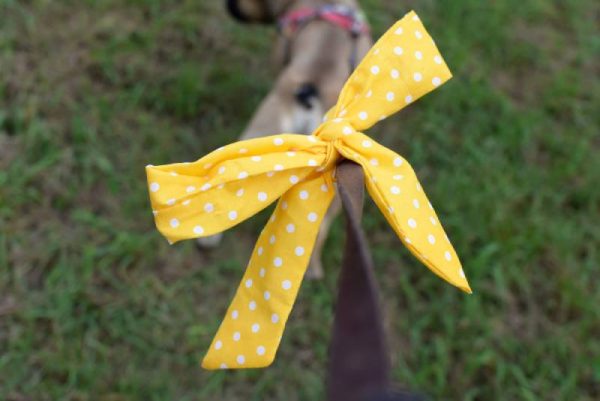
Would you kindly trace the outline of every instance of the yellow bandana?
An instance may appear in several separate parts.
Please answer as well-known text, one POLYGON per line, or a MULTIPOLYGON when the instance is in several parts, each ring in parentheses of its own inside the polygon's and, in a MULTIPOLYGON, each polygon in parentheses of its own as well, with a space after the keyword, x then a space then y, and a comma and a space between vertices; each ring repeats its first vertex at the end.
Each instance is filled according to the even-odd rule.
POLYGON ((303 278, 321 222, 335 193, 334 178, 336 164, 342 158, 350 159, 364 167, 369 193, 405 246, 434 273, 466 292, 471 292, 458 258, 411 167, 405 159, 361 133, 378 121, 391 115, 448 80, 452 75, 415 12, 411 12, 393 26, 373 47, 345 84, 336 105, 312 135, 283 134, 237 142, 219 149, 194 162, 146 167, 150 196, 157 227, 170 242, 215 234, 238 224, 279 199, 276 208, 258 240, 239 288, 202 364, 205 369, 265 367, 273 361, 287 320, 303 278))

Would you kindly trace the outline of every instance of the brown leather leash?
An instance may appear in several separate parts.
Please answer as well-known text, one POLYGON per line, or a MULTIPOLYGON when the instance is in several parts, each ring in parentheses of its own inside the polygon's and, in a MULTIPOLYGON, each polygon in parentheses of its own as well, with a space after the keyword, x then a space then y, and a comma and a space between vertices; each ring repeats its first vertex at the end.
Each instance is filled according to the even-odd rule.
POLYGON ((342 267, 339 280, 338 293, 333 326, 328 373, 328 401, 416 401, 421 398, 413 395, 391 392, 389 353, 386 342, 381 311, 379 305, 379 291, 374 275, 374 268, 366 239, 360 225, 364 200, 364 175, 362 167, 345 159, 338 166, 336 172, 338 193, 341 199, 346 219, 346 241, 342 267))

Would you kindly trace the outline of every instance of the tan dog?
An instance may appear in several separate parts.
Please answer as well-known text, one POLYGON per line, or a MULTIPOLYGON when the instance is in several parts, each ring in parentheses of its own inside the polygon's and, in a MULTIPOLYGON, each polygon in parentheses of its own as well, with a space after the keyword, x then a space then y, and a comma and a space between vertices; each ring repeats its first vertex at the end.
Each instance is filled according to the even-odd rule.
MULTIPOLYGON (((370 48, 372 40, 367 31, 352 36, 351 32, 332 22, 319 17, 306 19, 300 26, 279 35, 275 48, 275 59, 281 72, 273 88, 260 105, 239 139, 246 139, 283 133, 309 134, 315 130, 322 121, 325 112, 334 105, 341 89, 351 72, 351 68, 361 60, 370 48)), ((319 10, 328 5, 340 5, 359 14, 359 6, 355 0, 228 0, 228 8, 233 16, 244 22, 273 23, 286 16, 297 15, 300 10, 319 10)), ((307 273, 307 277, 320 278, 323 274, 321 254, 331 223, 340 210, 340 201, 336 199, 324 219, 317 238, 307 273)), ((220 235, 198 239, 201 247, 214 247, 220 242, 220 235)))

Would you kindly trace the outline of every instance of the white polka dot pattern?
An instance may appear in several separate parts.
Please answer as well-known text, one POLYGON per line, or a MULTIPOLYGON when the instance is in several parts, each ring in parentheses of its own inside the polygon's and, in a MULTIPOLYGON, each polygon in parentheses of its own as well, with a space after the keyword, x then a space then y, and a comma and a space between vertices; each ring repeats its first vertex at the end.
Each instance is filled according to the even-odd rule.
POLYGON ((146 167, 151 204, 157 228, 171 242, 219 233, 245 220, 279 199, 277 206, 260 236, 235 296, 202 364, 206 369, 224 369, 264 367, 272 362, 310 257, 321 222, 335 193, 333 179, 336 164, 342 156, 359 164, 364 168, 369 193, 399 237, 414 255, 436 274, 466 292, 470 289, 459 260, 409 163, 400 156, 379 144, 361 132, 447 81, 451 74, 420 20, 412 11, 389 30, 367 55, 343 87, 337 104, 311 136, 283 134, 237 142, 220 148, 195 162, 146 167))
POLYGON ((203 361, 203 367, 210 369, 218 369, 223 363, 232 368, 239 365, 236 359, 238 355, 245 355, 244 368, 265 366, 271 363, 275 355, 276 348, 291 309, 281 309, 281 304, 292 305, 300 286, 319 228, 319 224, 306 225, 303 221, 308 212, 313 211, 323 217, 334 195, 332 191, 321 191, 320 187, 332 181, 330 173, 301 183, 293 187, 282 197, 273 213, 276 222, 268 223, 259 238, 241 283, 209 351, 203 361), (299 195, 304 190, 314 195, 319 205, 312 204, 310 211, 299 195), (280 247, 271 242, 271 238, 281 238, 282 243, 288 236, 294 239, 280 247), (301 235, 295 232, 289 233, 288 226, 303 227, 301 235), (283 212, 282 205, 287 202, 287 210, 283 212), (252 353, 247 350, 257 350, 252 353), (270 279, 265 279, 266 274, 270 279))
POLYGON ((434 211, 426 206, 430 204, 428 199, 417 180, 415 173, 410 164, 394 152, 371 140, 373 145, 365 149, 362 142, 369 139, 363 134, 358 132, 352 137, 345 137, 345 147, 340 149, 340 153, 345 157, 354 161, 363 166, 367 176, 377 177, 377 180, 367 180, 367 189, 377 205, 399 237, 417 258, 437 275, 465 291, 471 292, 467 282, 460 274, 461 268, 460 263, 450 243, 436 240, 438 238, 445 238, 446 235, 434 211), (376 156, 380 162, 376 164, 369 162, 376 156), (410 238, 410 242, 405 239, 410 238))
POLYGON ((380 120, 381 116, 389 116, 442 84, 452 77, 451 73, 445 64, 434 42, 425 29, 420 19, 412 17, 417 14, 411 12, 393 26, 374 46, 351 76, 343 89, 337 106, 328 113, 327 120, 342 117, 341 110, 345 110, 347 119, 358 132, 367 129, 380 120), (380 100, 366 103, 364 99, 380 100))

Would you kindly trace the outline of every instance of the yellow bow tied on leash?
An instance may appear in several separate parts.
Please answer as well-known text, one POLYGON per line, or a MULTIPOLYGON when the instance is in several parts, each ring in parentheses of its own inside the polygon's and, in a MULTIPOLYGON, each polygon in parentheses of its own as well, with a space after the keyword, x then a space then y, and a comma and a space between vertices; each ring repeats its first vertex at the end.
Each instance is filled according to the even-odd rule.
POLYGON ((287 320, 303 278, 321 222, 335 194, 334 175, 337 162, 342 158, 350 159, 364 168, 369 193, 398 236, 414 255, 437 275, 466 292, 470 290, 458 258, 410 165, 399 155, 377 143, 361 132, 447 81, 452 76, 431 38, 415 13, 411 12, 393 26, 373 47, 343 87, 337 104, 327 115, 324 123, 311 135, 283 134, 237 142, 216 150, 195 162, 147 167, 151 203, 159 231, 171 242, 219 233, 243 221, 279 199, 270 220, 260 235, 239 288, 202 364, 206 369, 265 367, 273 361, 287 320))

